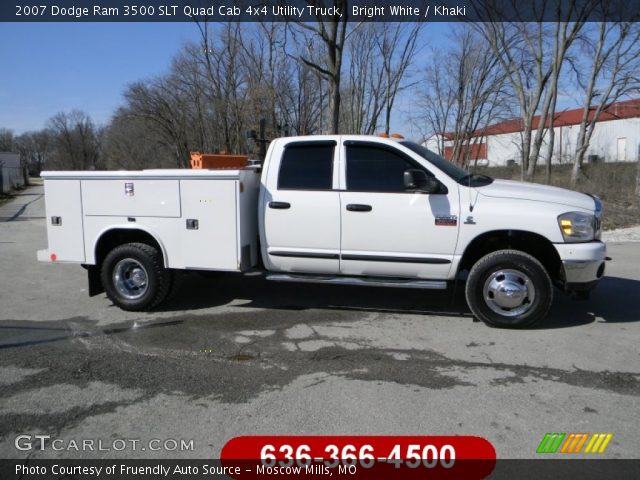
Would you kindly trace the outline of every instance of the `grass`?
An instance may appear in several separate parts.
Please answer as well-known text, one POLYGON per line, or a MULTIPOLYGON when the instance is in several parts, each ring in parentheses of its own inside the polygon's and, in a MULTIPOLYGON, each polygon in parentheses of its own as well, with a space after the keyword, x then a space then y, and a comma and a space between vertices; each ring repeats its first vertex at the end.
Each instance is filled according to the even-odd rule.
MULTIPOLYGON (((636 162, 618 162, 612 163, 589 164, 584 165, 581 177, 575 189, 582 192, 595 194, 603 200, 604 206, 603 227, 607 230, 632 226, 640 224, 640 203, 635 194, 635 187, 637 168, 636 162)), ((521 172, 519 166, 511 167, 478 167, 473 171, 501 179, 516 180, 521 180, 521 172)), ((571 165, 553 165, 551 173, 551 185, 563 188, 573 189, 570 184, 571 165)), ((542 184, 546 183, 544 165, 540 165, 536 174, 534 182, 542 184)))

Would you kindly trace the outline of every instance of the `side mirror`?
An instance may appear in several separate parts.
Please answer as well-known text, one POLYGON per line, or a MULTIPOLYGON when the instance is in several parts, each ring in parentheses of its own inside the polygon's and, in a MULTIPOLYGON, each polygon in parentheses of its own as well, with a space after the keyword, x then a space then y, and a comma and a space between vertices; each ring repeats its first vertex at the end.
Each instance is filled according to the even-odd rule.
POLYGON ((440 189, 440 185, 438 181, 435 177, 427 175, 423 170, 413 169, 409 169, 404 172, 404 185, 406 190, 411 190, 418 191, 430 194, 437 193, 440 189))

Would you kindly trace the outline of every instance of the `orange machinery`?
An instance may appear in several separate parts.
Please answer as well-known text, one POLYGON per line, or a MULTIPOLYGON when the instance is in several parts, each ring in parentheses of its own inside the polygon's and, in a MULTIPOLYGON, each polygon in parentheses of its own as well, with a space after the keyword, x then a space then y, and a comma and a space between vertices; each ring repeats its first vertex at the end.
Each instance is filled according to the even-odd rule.
POLYGON ((223 153, 217 154, 213 154, 197 152, 190 152, 191 159, 190 161, 192 169, 238 169, 246 167, 248 162, 248 156, 244 155, 236 155, 223 153))

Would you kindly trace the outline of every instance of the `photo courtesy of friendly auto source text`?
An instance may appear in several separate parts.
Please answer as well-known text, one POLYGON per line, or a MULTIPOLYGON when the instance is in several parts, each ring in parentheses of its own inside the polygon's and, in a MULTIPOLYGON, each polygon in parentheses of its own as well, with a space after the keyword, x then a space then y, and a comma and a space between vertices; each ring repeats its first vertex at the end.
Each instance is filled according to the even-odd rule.
POLYGON ((20 0, 0 5, 0 378, 0 479, 404 478, 640 478, 638 397, 640 393, 640 248, 640 3, 616 0, 442 0, 130 1, 20 0))

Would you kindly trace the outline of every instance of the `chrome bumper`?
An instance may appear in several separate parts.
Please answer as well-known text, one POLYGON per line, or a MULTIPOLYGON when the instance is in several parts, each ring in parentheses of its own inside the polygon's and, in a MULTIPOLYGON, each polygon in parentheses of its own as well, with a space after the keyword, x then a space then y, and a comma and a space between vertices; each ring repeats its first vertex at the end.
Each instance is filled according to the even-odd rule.
POLYGON ((604 275, 606 254, 606 245, 601 242, 588 242, 590 243, 570 244, 554 244, 558 252, 563 265, 564 281, 565 285, 569 287, 576 287, 580 284, 590 284, 594 285, 604 275))
POLYGON ((563 262, 565 281, 566 284, 576 284, 589 283, 598 280, 604 275, 605 267, 604 261, 575 261, 569 260, 563 262))

